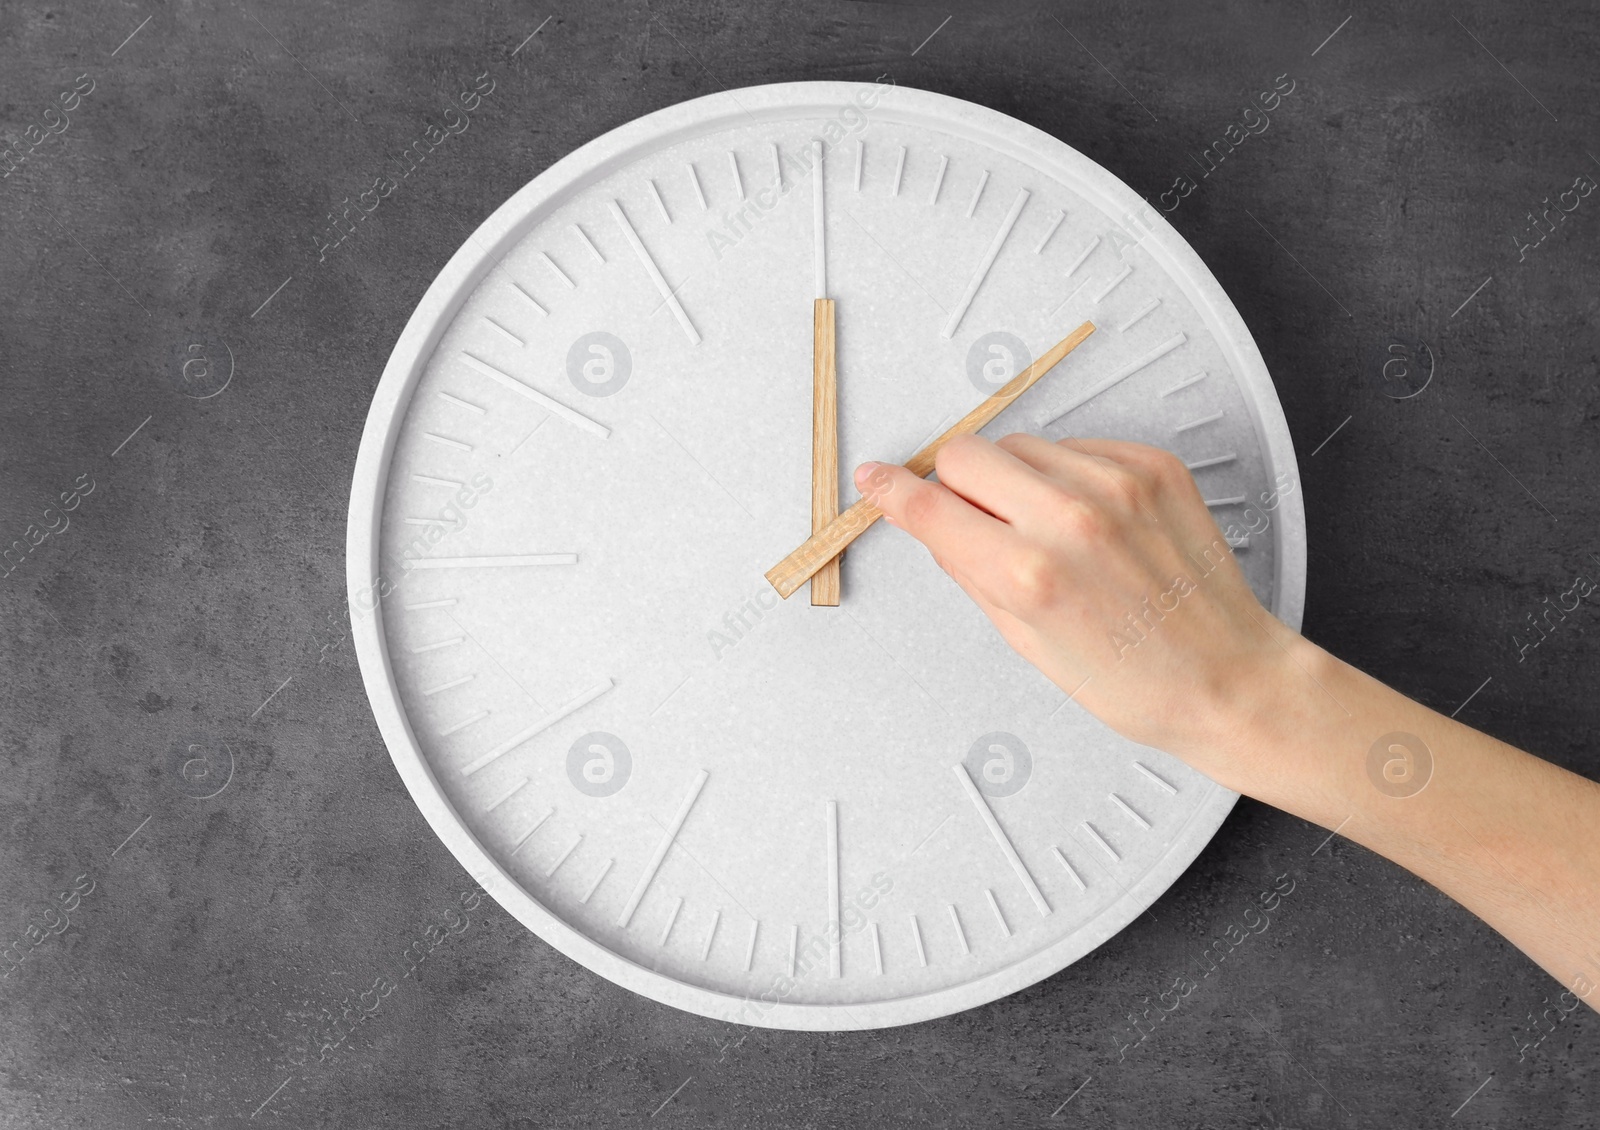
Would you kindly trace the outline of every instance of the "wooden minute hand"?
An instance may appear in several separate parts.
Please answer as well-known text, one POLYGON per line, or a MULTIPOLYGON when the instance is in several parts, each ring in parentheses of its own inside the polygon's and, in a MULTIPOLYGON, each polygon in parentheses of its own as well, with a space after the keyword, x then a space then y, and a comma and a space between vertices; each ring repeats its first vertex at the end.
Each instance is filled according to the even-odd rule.
MULTIPOLYGON (((782 598, 787 599, 821 568, 838 555, 882 516, 882 511, 867 498, 862 498, 818 531, 764 575, 782 598)), ((1096 326, 1086 321, 1027 368, 907 461, 904 466, 920 477, 930 474, 934 469, 936 454, 947 442, 958 435, 974 433, 987 424, 1094 332, 1096 326)))

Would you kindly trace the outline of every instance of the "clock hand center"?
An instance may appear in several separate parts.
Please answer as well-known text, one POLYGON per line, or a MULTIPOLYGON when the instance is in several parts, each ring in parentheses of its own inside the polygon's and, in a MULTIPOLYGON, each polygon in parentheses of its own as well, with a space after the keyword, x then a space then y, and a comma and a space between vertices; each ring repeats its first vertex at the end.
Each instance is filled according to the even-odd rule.
MULTIPOLYGON (((881 517, 883 512, 868 499, 862 498, 817 532, 764 575, 781 597, 786 599, 881 517)), ((990 422, 1093 333, 1094 323, 1086 321, 1024 370, 908 460, 904 466, 922 478, 933 472, 938 451, 955 436, 974 433, 990 422)))

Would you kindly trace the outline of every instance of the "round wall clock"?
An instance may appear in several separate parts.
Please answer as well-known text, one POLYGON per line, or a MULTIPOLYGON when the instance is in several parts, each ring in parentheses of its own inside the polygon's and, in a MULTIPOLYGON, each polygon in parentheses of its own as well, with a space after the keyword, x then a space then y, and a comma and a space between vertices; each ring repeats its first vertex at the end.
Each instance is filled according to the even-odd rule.
POLYGON ((762 575, 812 533, 813 355, 816 299, 834 301, 840 494, 853 500, 848 471, 863 459, 905 459, 1086 319, 1097 332, 983 431, 1128 437, 1184 455, 1256 592, 1281 619, 1298 626, 1304 592, 1304 523, 1290 438, 1265 366, 1233 305, 1189 246, 1128 187, 1067 145, 1004 115, 948 97, 882 84, 819 82, 739 89, 668 108, 611 131, 548 168, 495 212, 449 261, 409 320, 381 378, 360 447, 349 514, 348 575, 357 652, 377 721, 402 778, 436 833, 496 900, 552 946, 614 982, 666 1004, 739 1023, 801 1029, 865 1028, 923 1020, 991 1001, 1055 973, 1127 925, 1184 870, 1216 830, 1237 797, 1170 757, 1115 736, 1012 652, 917 543, 880 523, 844 552, 836 605, 779 599, 762 575))

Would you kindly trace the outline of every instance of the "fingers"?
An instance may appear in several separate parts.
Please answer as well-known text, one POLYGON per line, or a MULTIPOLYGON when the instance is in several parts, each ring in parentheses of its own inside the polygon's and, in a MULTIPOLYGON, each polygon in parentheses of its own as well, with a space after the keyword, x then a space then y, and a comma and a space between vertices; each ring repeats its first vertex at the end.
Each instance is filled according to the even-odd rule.
POLYGON ((900 465, 868 463, 856 468, 855 480, 860 491, 884 512, 885 518, 921 541, 950 573, 963 576, 981 590, 992 591, 990 587, 999 581, 1003 561, 1022 547, 1019 536, 1007 523, 977 508, 944 485, 922 479, 900 465))
POLYGON ((968 435, 954 438, 939 451, 936 462, 939 481, 965 499, 1010 524, 1028 530, 1035 516, 1062 502, 1062 484, 1013 454, 982 437, 968 435))

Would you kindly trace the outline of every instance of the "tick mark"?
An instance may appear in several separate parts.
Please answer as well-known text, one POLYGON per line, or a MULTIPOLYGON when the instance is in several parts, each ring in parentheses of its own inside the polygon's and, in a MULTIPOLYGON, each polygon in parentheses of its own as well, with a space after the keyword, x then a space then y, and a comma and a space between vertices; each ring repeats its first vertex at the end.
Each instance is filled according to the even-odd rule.
POLYGON ((1087 887, 1080 875, 1067 859, 1058 846, 1052 845, 1050 850, 1053 855, 1068 874, 1080 891, 1085 891, 1087 887))
POLYGON ((460 441, 429 432, 424 432, 423 438, 440 445, 458 451, 470 452, 474 450, 473 445, 460 441))
POLYGON ((929 205, 936 205, 939 197, 940 192, 947 168, 949 159, 947 155, 940 154, 940 162, 929 200, 929 205))
POLYGON ((989 170, 985 169, 980 177, 966 212, 967 218, 972 218, 979 203, 990 176, 989 170))
POLYGON ((1119 333, 1126 332, 1161 305, 1161 299, 1154 298, 1134 313, 1124 322, 1117 327, 1119 333))
POLYGON ((572 229, 593 255, 599 263, 604 264, 606 260, 586 231, 579 224, 573 223, 572 229))
POLYGON ((1035 248, 1035 255, 1043 252, 1048 243, 1062 223, 1065 215, 1064 211, 1058 211, 1054 219, 1035 248))
POLYGON ((446 392, 440 391, 436 395, 441 399, 457 407, 462 408, 481 415, 486 413, 486 409, 482 407, 446 392))
POLYGON ((683 904, 683 899, 680 895, 675 901, 669 914, 658 940, 658 947, 665 947, 673 927, 683 904))
POLYGON ((548 316, 548 310, 541 304, 519 283, 515 281, 511 281, 510 285, 515 289, 517 293, 533 306, 536 311, 542 316, 548 316))
POLYGON ((534 822, 521 836, 513 846, 512 855, 522 848, 545 822, 553 815, 553 808, 549 808, 543 814, 536 818, 534 822))
POLYGON ((527 785, 531 779, 525 777, 518 782, 496 799, 487 805, 485 811, 493 811, 527 785))
POLYGON ((572 280, 551 257, 548 253, 541 251, 538 256, 550 270, 570 289, 575 289, 576 285, 572 280))
POLYGON ((489 716, 489 710, 480 710, 458 722, 449 728, 438 732, 441 738, 450 736, 489 716))
POLYGON ((615 862, 614 858, 607 860, 588 888, 578 901, 586 905, 601 883, 611 870, 615 862))
MULTIPOLYGON (((550 866, 545 872, 545 878, 550 878, 571 856, 583 840, 584 836, 580 834, 575 839, 561 855, 550 866)), ((677 913, 674 909, 674 919, 677 913)), ((665 939, 663 935, 663 945, 665 939)), ((680 897, 679 904, 682 901, 680 897)), ((668 928, 670 929, 670 922, 668 928)))
POLYGON ((1180 434, 1198 427, 1221 420, 1225 417, 1225 412, 1219 411, 1212 414, 1177 425, 1174 429, 1174 434, 1180 434))
POLYGON ((947 908, 962 954, 971 955, 971 950, 963 928, 957 908, 952 904, 947 904, 947 908))
POLYGON ((663 199, 656 183, 653 179, 649 179, 647 182, 658 209, 662 218, 666 223, 671 224, 672 220, 671 216, 663 199))
POLYGON ((1072 276, 1101 242, 1101 237, 1095 235, 1064 273, 1066 278, 1072 276))

